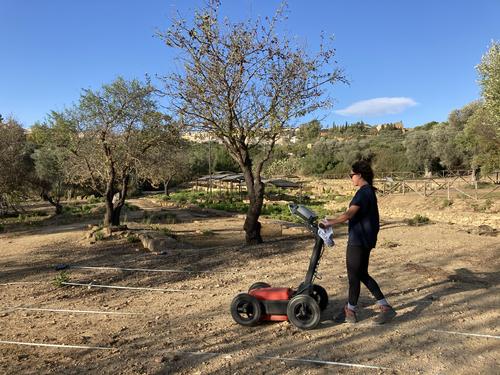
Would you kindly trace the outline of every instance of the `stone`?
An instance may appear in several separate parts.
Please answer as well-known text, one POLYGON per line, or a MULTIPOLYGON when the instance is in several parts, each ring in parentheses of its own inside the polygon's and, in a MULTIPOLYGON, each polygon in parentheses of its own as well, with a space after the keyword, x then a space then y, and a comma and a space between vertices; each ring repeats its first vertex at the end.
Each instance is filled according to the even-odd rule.
POLYGON ((262 223, 261 230, 261 235, 264 237, 278 237, 282 236, 282 224, 276 223, 262 223))
POLYGON ((148 233, 140 234, 138 236, 142 243, 143 247, 155 253, 159 254, 164 255, 168 254, 168 251, 172 249, 179 248, 180 244, 174 239, 170 237, 156 234, 148 233))

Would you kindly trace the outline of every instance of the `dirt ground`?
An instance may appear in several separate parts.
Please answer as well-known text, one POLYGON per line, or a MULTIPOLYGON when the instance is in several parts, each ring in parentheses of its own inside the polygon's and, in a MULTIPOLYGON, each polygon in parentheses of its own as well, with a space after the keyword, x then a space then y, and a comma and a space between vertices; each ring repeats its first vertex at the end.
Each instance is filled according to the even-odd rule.
MULTIPOLYGON (((248 374, 362 374, 366 373, 425 374, 500 374, 500 351, 499 236, 478 229, 484 222, 497 229, 498 213, 463 214, 469 221, 452 220, 459 215, 450 210, 426 211, 432 222, 423 226, 408 226, 403 219, 413 216, 411 196, 407 203, 381 198, 382 225, 378 246, 372 253, 370 271, 399 314, 389 325, 373 326, 376 311, 372 298, 362 286, 359 311, 360 322, 354 325, 333 323, 332 318, 345 302, 347 287, 345 264, 346 228, 336 232, 336 247, 326 250, 320 266, 321 284, 329 293, 330 303, 317 330, 300 331, 287 322, 262 324, 251 329, 237 325, 230 316, 229 305, 235 295, 257 281, 265 281, 275 286, 297 286, 305 275, 313 243, 311 237, 294 228, 267 237, 263 245, 243 246, 242 215, 217 215, 170 208, 183 222, 167 225, 184 246, 161 255, 144 250, 140 243, 109 239, 90 244, 85 239, 86 223, 30 228, 0 234, 0 373, 39 374, 248 374), (69 268, 70 282, 181 290, 177 292, 94 288, 75 286, 56 287, 52 281, 60 273, 53 268, 60 264, 170 270, 210 271, 206 272, 155 272, 69 268), (5 342, 74 345, 104 349, 24 346, 5 342), (33 310, 44 309, 83 310, 59 312, 33 310), (468 336, 449 332, 496 336, 468 336), (329 361, 323 365, 305 360, 329 361), (375 367, 351 367, 345 364, 375 367)), ((150 211, 161 209, 152 200, 140 199, 132 203, 150 211)), ((129 223, 130 228, 140 228, 142 224, 129 223)))

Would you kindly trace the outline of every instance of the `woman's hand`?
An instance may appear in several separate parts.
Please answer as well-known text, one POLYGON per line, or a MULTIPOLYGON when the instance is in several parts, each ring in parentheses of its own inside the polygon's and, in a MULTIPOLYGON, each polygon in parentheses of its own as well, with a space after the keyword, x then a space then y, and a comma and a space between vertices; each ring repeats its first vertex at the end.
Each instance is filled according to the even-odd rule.
POLYGON ((319 227, 323 229, 325 229, 331 226, 331 225, 328 220, 328 219, 324 218, 326 219, 322 219, 318 224, 319 227))

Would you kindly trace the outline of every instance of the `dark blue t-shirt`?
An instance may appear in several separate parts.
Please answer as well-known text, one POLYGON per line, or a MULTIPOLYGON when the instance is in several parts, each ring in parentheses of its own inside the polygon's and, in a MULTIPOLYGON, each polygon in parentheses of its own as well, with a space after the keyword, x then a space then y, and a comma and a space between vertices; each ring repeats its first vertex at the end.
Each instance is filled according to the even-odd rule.
POLYGON ((354 205, 361 207, 360 208, 352 219, 349 220, 349 228, 348 245, 357 246, 361 246, 372 249, 376 246, 378 232, 380 227, 377 200, 374 190, 370 185, 366 184, 359 188, 349 205, 349 206, 354 205))

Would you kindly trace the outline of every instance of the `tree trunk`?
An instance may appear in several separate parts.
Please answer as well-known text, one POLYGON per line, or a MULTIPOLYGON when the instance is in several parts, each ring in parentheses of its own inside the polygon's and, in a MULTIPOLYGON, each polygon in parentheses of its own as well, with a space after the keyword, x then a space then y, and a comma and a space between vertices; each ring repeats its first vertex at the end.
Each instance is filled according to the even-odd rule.
POLYGON ((119 226, 120 224, 120 217, 122 206, 118 205, 119 206, 115 206, 111 201, 111 205, 108 204, 108 201, 106 201, 106 211, 104 221, 104 226, 108 228, 112 227, 113 226, 119 226))
POLYGON ((58 215, 62 213, 63 211, 63 207, 60 203, 60 202, 58 198, 55 202, 52 198, 47 192, 43 191, 41 194, 42 199, 49 202, 49 203, 55 207, 55 214, 58 215))
POLYGON ((116 206, 118 207, 114 207, 111 217, 111 222, 112 226, 119 226, 120 224, 120 215, 122 206, 116 206))
POLYGON ((109 228, 112 226, 120 226, 120 216, 122 207, 124 206, 128 190, 128 185, 130 178, 129 174, 124 172, 124 176, 122 179, 122 187, 118 199, 114 199, 115 195, 114 187, 114 181, 108 182, 108 190, 105 195, 106 203, 106 211, 104 223, 104 226, 109 228))
POLYGON ((171 179, 170 178, 168 179, 163 181, 164 185, 164 194, 168 196, 169 196, 169 191, 168 189, 169 183, 171 179))
POLYGON ((111 194, 106 193, 105 198, 106 211, 104 221, 104 226, 107 227, 111 227, 113 224, 113 213, 114 209, 113 204, 113 199, 114 193, 113 195, 111 191, 111 194))
POLYGON ((261 224, 259 219, 262 209, 264 193, 264 185, 258 176, 255 180, 251 168, 251 163, 246 162, 243 169, 250 204, 247 213, 244 225, 244 229, 246 234, 246 244, 258 244, 263 242, 261 235, 261 224))

